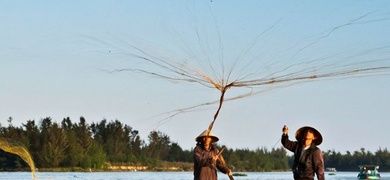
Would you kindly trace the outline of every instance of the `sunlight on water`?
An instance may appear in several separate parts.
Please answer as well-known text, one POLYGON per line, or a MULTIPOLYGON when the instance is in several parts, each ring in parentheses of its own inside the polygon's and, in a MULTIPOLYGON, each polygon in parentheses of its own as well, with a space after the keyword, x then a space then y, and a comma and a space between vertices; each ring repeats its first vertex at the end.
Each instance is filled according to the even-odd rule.
POLYGON ((15 154, 17 155, 25 161, 30 167, 32 175, 32 179, 34 180, 36 179, 35 172, 35 166, 31 156, 29 152, 24 148, 20 146, 14 145, 13 145, 10 143, 5 139, 0 139, 0 148, 5 151, 9 153, 15 154))

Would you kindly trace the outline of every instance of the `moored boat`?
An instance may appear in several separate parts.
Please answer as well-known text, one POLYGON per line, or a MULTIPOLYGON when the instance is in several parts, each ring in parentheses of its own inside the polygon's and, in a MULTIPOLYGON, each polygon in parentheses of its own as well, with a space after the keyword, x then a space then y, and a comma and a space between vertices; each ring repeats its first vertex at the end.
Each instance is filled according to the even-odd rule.
POLYGON ((374 179, 376 180, 381 179, 380 174, 378 170, 379 170, 379 166, 377 165, 360 165, 359 167, 360 171, 357 177, 359 179, 374 179))
POLYGON ((330 172, 336 172, 337 171, 335 167, 327 167, 325 170, 325 171, 330 172))

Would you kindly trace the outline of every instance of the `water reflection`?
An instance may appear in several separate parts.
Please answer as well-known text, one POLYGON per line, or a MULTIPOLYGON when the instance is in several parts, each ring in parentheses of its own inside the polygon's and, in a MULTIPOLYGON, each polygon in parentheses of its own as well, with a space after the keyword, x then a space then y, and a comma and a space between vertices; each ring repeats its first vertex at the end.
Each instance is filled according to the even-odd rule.
MULTIPOLYGON (((36 172, 37 179, 44 180, 67 180, 71 179, 84 180, 123 180, 127 179, 136 180, 188 180, 193 179, 192 172, 36 172)), ((242 172, 248 176, 235 177, 235 180, 289 180, 293 178, 291 172, 242 172)), ((31 173, 27 172, 0 172, 0 179, 7 179, 30 180, 31 178, 31 173)), ((336 172, 335 175, 326 174, 326 180, 349 180, 356 179, 357 175, 357 172, 336 172)), ((218 173, 219 180, 228 180, 228 177, 224 174, 218 173)), ((381 173, 382 179, 390 179, 390 173, 386 172, 387 173, 381 173)))

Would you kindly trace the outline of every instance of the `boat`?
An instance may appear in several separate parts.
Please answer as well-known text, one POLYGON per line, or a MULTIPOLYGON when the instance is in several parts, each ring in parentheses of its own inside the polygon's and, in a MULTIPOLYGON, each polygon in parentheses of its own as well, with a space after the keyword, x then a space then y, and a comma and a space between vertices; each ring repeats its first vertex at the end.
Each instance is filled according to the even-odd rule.
POLYGON ((329 167, 325 168, 325 171, 330 173, 327 174, 329 175, 336 175, 335 172, 337 172, 336 168, 334 167, 329 167))
POLYGON ((330 172, 336 172, 337 171, 335 167, 327 167, 325 170, 325 171, 330 172))
POLYGON ((359 179, 374 179, 376 180, 381 179, 380 174, 378 170, 379 170, 379 166, 377 165, 360 165, 359 167, 360 171, 357 177, 359 179))

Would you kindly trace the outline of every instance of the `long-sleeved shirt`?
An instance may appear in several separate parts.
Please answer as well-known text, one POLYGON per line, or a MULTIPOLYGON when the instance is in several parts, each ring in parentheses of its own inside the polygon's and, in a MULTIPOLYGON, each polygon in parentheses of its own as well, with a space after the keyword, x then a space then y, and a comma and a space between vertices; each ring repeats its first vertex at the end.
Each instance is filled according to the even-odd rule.
POLYGON ((194 180, 217 180, 217 170, 221 171, 221 172, 226 174, 229 170, 227 166, 225 165, 218 159, 215 161, 211 160, 213 156, 218 154, 219 150, 214 146, 213 146, 208 150, 204 149, 202 144, 195 146, 194 153, 194 180))
POLYGON ((294 179, 299 180, 313 180, 315 174, 318 180, 325 180, 324 171, 324 166, 323 155, 321 151, 318 147, 313 144, 307 149, 303 149, 302 144, 296 141, 290 141, 287 135, 282 135, 281 144, 287 149, 294 153, 294 162, 293 167, 294 179))

